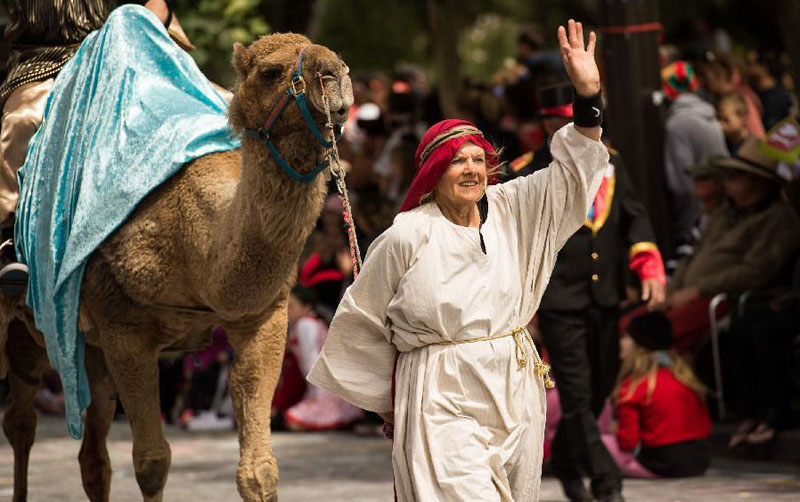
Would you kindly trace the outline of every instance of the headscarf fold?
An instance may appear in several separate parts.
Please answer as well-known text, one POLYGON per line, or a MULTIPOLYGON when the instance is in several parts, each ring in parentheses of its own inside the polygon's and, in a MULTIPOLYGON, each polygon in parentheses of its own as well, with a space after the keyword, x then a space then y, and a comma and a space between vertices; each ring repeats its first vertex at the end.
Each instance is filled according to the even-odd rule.
MULTIPOLYGON (((492 145, 473 124, 465 120, 448 119, 438 122, 429 128, 422 137, 415 154, 415 165, 417 170, 400 211, 405 212, 419 206, 420 200, 424 195, 433 191, 455 155, 465 142, 471 142, 485 150, 487 169, 494 169, 498 163, 498 156, 492 145)), ((499 181, 499 177, 496 173, 488 178, 488 184, 494 184, 499 181)))

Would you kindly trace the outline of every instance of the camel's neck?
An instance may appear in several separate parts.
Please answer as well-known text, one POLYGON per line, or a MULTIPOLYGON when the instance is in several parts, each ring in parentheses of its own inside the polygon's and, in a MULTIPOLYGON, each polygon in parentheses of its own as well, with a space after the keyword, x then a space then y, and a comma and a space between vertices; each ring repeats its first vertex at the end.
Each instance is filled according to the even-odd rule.
MULTIPOLYGON (((320 213, 326 192, 325 173, 321 173, 314 181, 305 184, 289 179, 261 142, 247 138, 243 138, 241 175, 236 194, 223 219, 223 227, 218 230, 214 248, 210 254, 215 262, 210 264, 220 272, 214 275, 214 289, 219 288, 217 297, 226 310, 242 312, 257 312, 259 306, 268 306, 292 274, 296 273, 296 261, 320 213)), ((281 154, 293 168, 306 173, 318 164, 319 147, 308 147, 307 135, 298 133, 275 140, 276 146, 281 154)))

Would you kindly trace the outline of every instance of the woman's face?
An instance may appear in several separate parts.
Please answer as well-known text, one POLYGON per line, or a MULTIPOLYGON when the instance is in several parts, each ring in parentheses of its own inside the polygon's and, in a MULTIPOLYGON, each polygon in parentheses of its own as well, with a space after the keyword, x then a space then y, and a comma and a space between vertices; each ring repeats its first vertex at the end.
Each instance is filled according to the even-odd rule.
POLYGON ((487 174, 486 155, 483 149, 471 142, 466 142, 457 152, 451 161, 449 166, 440 180, 436 188, 436 197, 439 202, 451 206, 459 206, 477 203, 482 198, 487 182, 487 174))

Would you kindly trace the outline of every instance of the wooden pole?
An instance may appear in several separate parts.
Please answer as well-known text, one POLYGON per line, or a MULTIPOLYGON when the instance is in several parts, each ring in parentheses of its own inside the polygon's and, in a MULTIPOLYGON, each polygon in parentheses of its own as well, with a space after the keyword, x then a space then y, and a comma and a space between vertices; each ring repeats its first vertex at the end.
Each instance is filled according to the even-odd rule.
POLYGON ((674 248, 672 221, 667 207, 667 190, 663 164, 663 107, 654 101, 654 96, 661 88, 659 55, 658 51, 660 31, 657 0, 600 0, 602 60, 607 108, 605 112, 608 131, 613 145, 620 153, 641 196, 648 209, 660 248, 665 257, 671 256, 674 248))

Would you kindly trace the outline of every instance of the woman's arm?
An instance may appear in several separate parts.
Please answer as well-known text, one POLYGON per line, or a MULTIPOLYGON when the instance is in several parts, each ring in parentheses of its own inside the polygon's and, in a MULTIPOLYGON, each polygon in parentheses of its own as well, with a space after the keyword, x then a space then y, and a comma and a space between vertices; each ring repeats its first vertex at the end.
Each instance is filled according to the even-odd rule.
POLYGON ((569 20, 569 41, 564 28, 560 26, 558 34, 565 65, 577 94, 574 110, 577 124, 568 124, 554 134, 550 148, 554 160, 548 167, 530 175, 502 184, 497 191, 502 198, 500 208, 508 212, 507 218, 514 220, 515 228, 512 232, 519 254, 519 266, 523 274, 523 291, 534 293, 524 295, 520 318, 525 322, 531 318, 538 303, 538 296, 545 290, 558 253, 568 238, 576 232, 584 222, 608 165, 608 151, 599 140, 600 132, 599 74, 593 55, 596 37, 591 33, 588 50, 583 50, 582 25, 569 20), (596 95, 587 99, 581 98, 592 94, 596 95))
MULTIPOLYGON (((558 37, 561 54, 568 75, 579 97, 589 97, 597 95, 600 91, 600 81, 599 72, 594 57, 596 41, 596 34, 590 31, 588 44, 584 50, 584 37, 582 23, 570 19, 566 29, 560 25, 558 29, 558 37)), ((585 126, 576 122, 575 130, 581 134, 595 141, 599 141, 601 132, 599 119, 596 125, 585 126)), ((597 118, 601 116, 601 110, 597 108, 597 118)))
POLYGON ((396 227, 392 227, 374 241, 364 262, 364 266, 356 281, 348 288, 332 321, 322 352, 308 375, 308 382, 338 395, 343 399, 363 409, 378 412, 390 412, 393 408, 391 393, 392 379, 397 350, 391 342, 391 328, 387 315, 387 309, 408 266, 411 244, 396 227))

